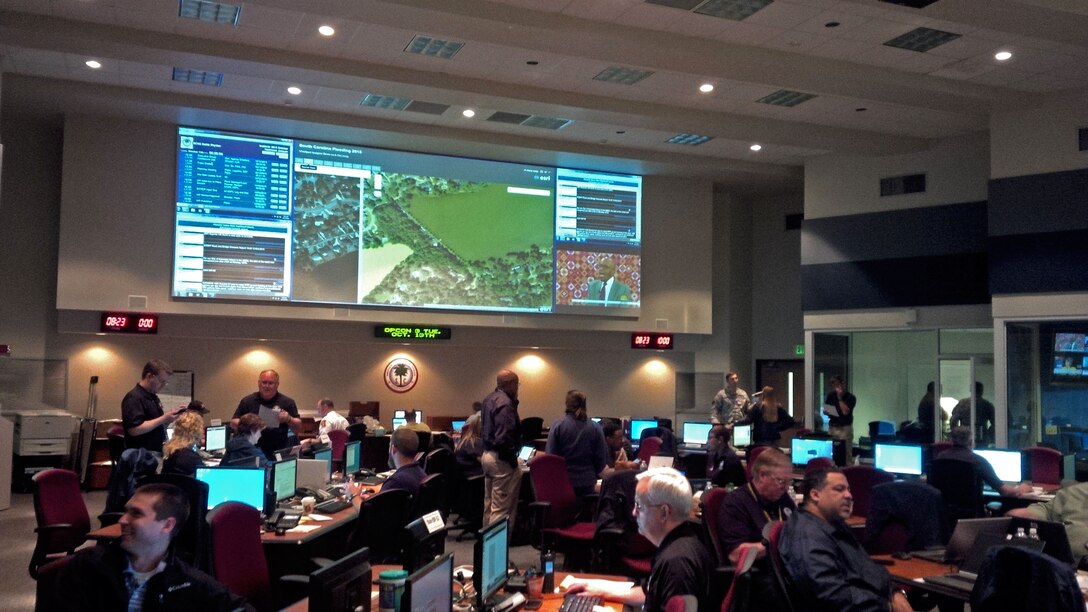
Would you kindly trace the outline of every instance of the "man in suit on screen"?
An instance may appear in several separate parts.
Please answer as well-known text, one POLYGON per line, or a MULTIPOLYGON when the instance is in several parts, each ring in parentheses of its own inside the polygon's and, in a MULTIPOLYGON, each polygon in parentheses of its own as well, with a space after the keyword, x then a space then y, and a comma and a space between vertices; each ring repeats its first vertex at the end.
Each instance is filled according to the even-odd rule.
POLYGON ((632 302, 631 289, 625 284, 615 277, 616 266, 612 259, 602 258, 597 264, 597 278, 589 282, 587 299, 601 302, 605 305, 627 304, 632 302))

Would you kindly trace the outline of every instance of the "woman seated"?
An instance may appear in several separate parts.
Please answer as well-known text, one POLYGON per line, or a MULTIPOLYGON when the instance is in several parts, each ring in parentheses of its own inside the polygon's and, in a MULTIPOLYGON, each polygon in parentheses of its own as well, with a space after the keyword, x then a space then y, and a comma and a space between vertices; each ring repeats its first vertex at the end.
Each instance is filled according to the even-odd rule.
POLYGON ((463 474, 467 477, 476 476, 482 474, 480 459, 484 450, 481 435, 481 418, 469 418, 462 428, 460 437, 455 448, 454 457, 463 474))
POLYGON ((241 417, 234 435, 228 443, 221 464, 225 466, 235 465, 254 457, 258 458, 257 465, 265 466, 270 463, 265 455, 256 445, 265 426, 262 420, 255 414, 246 414, 241 417))
POLYGON ((770 444, 782 438, 780 432, 795 426, 795 422, 785 409, 778 404, 775 390, 769 386, 763 386, 759 402, 749 411, 748 416, 742 423, 750 423, 752 427, 752 438, 753 444, 770 444))
POLYGON ((204 423, 200 413, 193 411, 185 411, 174 423, 172 436, 165 444, 163 448, 164 461, 162 467, 162 473, 180 474, 187 476, 194 476, 197 468, 203 467, 204 463, 197 451, 202 446, 204 439, 204 423))

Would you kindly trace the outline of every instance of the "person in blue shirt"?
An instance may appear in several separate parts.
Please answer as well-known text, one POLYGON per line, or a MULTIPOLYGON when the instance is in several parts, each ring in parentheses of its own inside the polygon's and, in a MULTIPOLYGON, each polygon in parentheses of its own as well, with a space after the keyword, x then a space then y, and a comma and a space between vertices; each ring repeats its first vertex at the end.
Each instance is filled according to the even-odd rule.
POLYGON ((551 426, 545 449, 547 453, 564 457, 569 478, 576 496, 581 498, 593 493, 597 479, 608 465, 608 448, 601 427, 588 419, 586 394, 578 390, 569 390, 565 400, 565 416, 551 426))
POLYGON ((396 470, 385 482, 382 487, 382 491, 393 490, 407 490, 414 497, 418 496, 421 482, 427 475, 416 460, 419 444, 419 438, 414 430, 402 427, 394 431, 391 437, 390 452, 396 470))
POLYGON ((260 438, 265 425, 261 419, 255 414, 246 414, 241 416, 234 435, 228 443, 223 457, 220 464, 226 466, 248 458, 258 457, 260 466, 268 466, 270 462, 263 452, 255 445, 260 438))

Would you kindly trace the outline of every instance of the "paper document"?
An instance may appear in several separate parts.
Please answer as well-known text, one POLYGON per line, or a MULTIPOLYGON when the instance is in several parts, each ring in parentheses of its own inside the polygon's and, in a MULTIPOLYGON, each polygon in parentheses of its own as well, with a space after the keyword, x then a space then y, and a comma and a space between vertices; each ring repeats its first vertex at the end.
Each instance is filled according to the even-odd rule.
POLYGON ((270 408, 265 406, 261 406, 258 415, 266 427, 279 427, 280 423, 279 418, 279 408, 270 408))
POLYGON ((825 404, 823 406, 823 412, 828 415, 834 417, 838 417, 842 416, 837 405, 825 404))

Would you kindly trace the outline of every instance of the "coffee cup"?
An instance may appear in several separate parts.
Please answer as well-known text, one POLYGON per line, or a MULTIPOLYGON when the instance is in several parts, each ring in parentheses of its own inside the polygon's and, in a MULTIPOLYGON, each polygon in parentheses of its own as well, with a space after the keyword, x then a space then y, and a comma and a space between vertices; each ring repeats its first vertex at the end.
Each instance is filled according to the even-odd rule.
POLYGON ((301 499, 302 508, 305 514, 311 514, 314 510, 316 505, 316 501, 315 497, 311 496, 306 496, 301 499))

